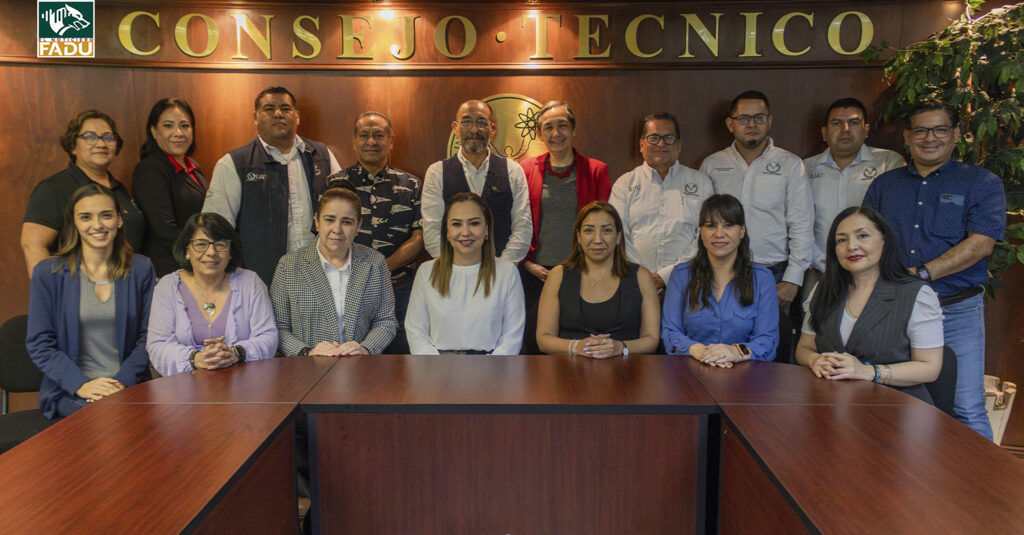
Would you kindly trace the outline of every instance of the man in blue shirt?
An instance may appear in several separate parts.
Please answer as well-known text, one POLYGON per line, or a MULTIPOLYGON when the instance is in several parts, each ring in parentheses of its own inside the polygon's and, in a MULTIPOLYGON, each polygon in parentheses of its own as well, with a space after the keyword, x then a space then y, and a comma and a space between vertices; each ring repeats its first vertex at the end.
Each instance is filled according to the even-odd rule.
POLYGON ((903 262, 913 272, 930 283, 939 296, 943 309, 944 342, 957 354, 958 374, 955 398, 955 412, 958 419, 987 438, 993 438, 985 407, 983 378, 985 345, 982 285, 988 281, 987 260, 997 240, 1003 239, 1005 228, 1005 198, 1001 179, 986 169, 957 161, 952 155, 961 134, 958 113, 951 106, 935 100, 923 100, 911 110, 904 126, 904 139, 913 160, 910 165, 887 172, 872 182, 862 204, 878 209, 892 225, 903 262))

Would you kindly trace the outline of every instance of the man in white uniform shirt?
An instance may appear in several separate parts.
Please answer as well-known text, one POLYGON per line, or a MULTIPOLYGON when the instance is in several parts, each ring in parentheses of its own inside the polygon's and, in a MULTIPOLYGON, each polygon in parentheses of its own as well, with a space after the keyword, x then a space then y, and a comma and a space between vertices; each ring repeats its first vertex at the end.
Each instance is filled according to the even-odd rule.
POLYGON ((460 140, 461 146, 455 156, 433 163, 425 174, 421 205, 424 246, 429 254, 436 258, 440 252, 441 228, 446 199, 459 192, 469 191, 480 195, 490 207, 493 216, 495 249, 499 258, 517 265, 528 253, 533 233, 533 227, 526 176, 523 169, 517 162, 493 153, 489 149, 489 143, 498 128, 493 119, 493 111, 487 103, 479 100, 470 100, 461 104, 452 125, 453 130, 460 140))
POLYGON ((791 360, 792 330, 788 320, 788 305, 797 297, 805 272, 811 264, 813 252, 813 229, 814 215, 810 189, 802 160, 794 154, 775 146, 769 134, 772 126, 772 118, 767 97, 758 91, 747 91, 736 97, 731 103, 726 125, 734 137, 734 142, 726 148, 707 157, 700 168, 712 178, 716 193, 730 194, 739 199, 744 208, 753 261, 769 268, 775 275, 780 312, 780 351, 776 354, 784 361, 791 360))
POLYGON ((870 147, 864 144, 870 127, 866 121, 867 113, 864 104, 856 98, 843 98, 832 103, 827 110, 825 124, 821 130, 823 139, 829 147, 820 154, 805 159, 804 164, 812 192, 815 213, 814 232, 815 243, 811 269, 805 274, 804 297, 808 295, 824 269, 825 250, 827 234, 836 215, 845 208, 860 205, 867 190, 874 179, 889 170, 907 165, 904 158, 894 151, 870 147))
POLYGON ((673 114, 660 112, 645 117, 640 142, 644 163, 618 178, 614 183, 609 200, 621 216, 627 258, 652 272, 658 292, 663 291, 676 264, 692 259, 696 255, 699 224, 698 219, 702 203, 713 194, 712 182, 706 174, 684 166, 677 161, 681 147, 678 122, 673 114))
POLYGON ((268 87, 259 93, 255 99, 253 116, 258 135, 256 139, 222 157, 215 166, 202 211, 219 213, 232 224, 240 235, 246 268, 255 271, 269 288, 279 257, 313 241, 313 216, 318 198, 325 188, 327 177, 341 168, 332 152, 324 144, 296 135, 300 119, 294 96, 284 87, 268 87))

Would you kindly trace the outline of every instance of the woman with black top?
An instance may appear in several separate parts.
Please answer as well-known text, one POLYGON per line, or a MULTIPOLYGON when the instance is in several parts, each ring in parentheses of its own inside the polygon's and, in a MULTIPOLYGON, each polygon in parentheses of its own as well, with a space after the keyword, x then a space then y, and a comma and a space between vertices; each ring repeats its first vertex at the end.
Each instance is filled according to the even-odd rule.
POLYGON ((537 339, 540 349, 548 354, 563 353, 599 358, 653 352, 658 345, 659 325, 659 301, 652 276, 648 270, 626 261, 621 220, 613 206, 603 201, 593 201, 580 210, 574 225, 570 257, 549 272, 541 296, 538 314, 537 339))
POLYGON ((188 157, 194 152, 194 116, 191 108, 185 100, 177 98, 166 98, 157 102, 152 108, 146 123, 146 140, 140 151, 141 159, 134 169, 132 187, 132 193, 146 218, 147 230, 142 252, 151 258, 159 277, 176 270, 179 266, 172 253, 173 246, 186 221, 193 215, 201 211, 209 182, 194 160, 188 157))
POLYGON ((123 146, 123 139, 119 136, 115 122, 106 114, 97 110, 88 110, 80 113, 68 123, 66 130, 59 139, 60 144, 70 157, 70 162, 65 169, 39 183, 30 196, 23 220, 20 240, 30 278, 36 264, 56 252, 58 234, 62 229, 64 212, 70 198, 79 187, 92 183, 97 183, 111 190, 122 210, 120 214, 124 224, 122 233, 133 250, 141 252, 145 229, 145 217, 133 202, 126 187, 114 178, 108 168, 123 146))

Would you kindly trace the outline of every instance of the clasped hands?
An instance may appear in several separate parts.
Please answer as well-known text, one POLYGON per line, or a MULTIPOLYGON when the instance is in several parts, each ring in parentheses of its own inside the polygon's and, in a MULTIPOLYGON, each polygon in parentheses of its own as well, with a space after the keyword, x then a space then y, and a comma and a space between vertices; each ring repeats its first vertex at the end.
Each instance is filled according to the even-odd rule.
POLYGON ((315 356, 342 356, 362 354, 370 354, 362 345, 355 341, 350 341, 345 343, 331 342, 320 342, 311 350, 309 354, 315 356))
POLYGON ((689 354, 694 358, 707 365, 728 368, 733 366, 733 363, 745 360, 746 358, 736 346, 718 343, 709 345, 705 345, 701 343, 696 343, 689 347, 689 354))
POLYGON ((622 342, 612 339, 609 334, 597 334, 580 340, 578 343, 582 349, 578 353, 592 358, 603 359, 613 357, 622 354, 622 342))
POLYGON ((810 368, 816 377, 832 380, 856 379, 863 380, 874 380, 874 370, 872 366, 863 364, 857 357, 845 352, 825 352, 818 355, 811 363, 810 368))
POLYGON ((196 353, 194 360, 196 369, 216 369, 225 368, 235 364, 238 360, 235 354, 228 345, 224 343, 225 335, 215 338, 204 339, 204 347, 196 353))

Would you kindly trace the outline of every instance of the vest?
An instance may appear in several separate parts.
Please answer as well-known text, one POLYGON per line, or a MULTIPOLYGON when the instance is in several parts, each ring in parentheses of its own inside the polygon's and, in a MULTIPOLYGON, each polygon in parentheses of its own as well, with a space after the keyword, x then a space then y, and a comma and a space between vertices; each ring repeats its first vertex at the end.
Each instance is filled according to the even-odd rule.
MULTIPOLYGON (((481 196, 492 212, 493 224, 492 236, 494 240, 495 254, 500 257, 510 238, 512 214, 513 197, 508 172, 506 158, 490 153, 488 170, 481 196)), ((457 154, 442 161, 442 170, 443 184, 442 195, 446 202, 454 194, 471 191, 461 162, 457 154)))
MULTIPOLYGON (((581 307, 581 274, 572 269, 564 269, 562 281, 558 292, 559 304, 559 337, 573 339, 585 338, 597 332, 588 324, 583 315, 581 307)), ((617 318, 611 329, 606 332, 615 340, 632 340, 640 337, 642 298, 637 279, 638 266, 629 262, 626 274, 620 278, 618 292, 620 297, 617 318)))
MULTIPOLYGON (((864 363, 877 364, 892 364, 910 361, 910 340, 906 330, 918 294, 925 281, 918 280, 902 283, 895 283, 879 279, 862 312, 855 324, 845 345, 842 341, 839 329, 843 314, 844 306, 838 306, 827 315, 815 337, 818 352, 846 352, 856 356, 864 363)), ((892 386, 931 404, 931 399, 923 384, 903 387, 892 386)))
MULTIPOLYGON (((276 162, 267 152, 258 138, 250 143, 230 152, 241 184, 241 199, 235 227, 239 234, 244 256, 244 267, 256 272, 269 288, 278 261, 287 251, 287 235, 289 188, 287 167, 276 162)), ((326 178, 331 172, 330 156, 327 147, 321 143, 302 138, 305 148, 300 155, 304 169, 313 209, 326 186, 326 178)))

